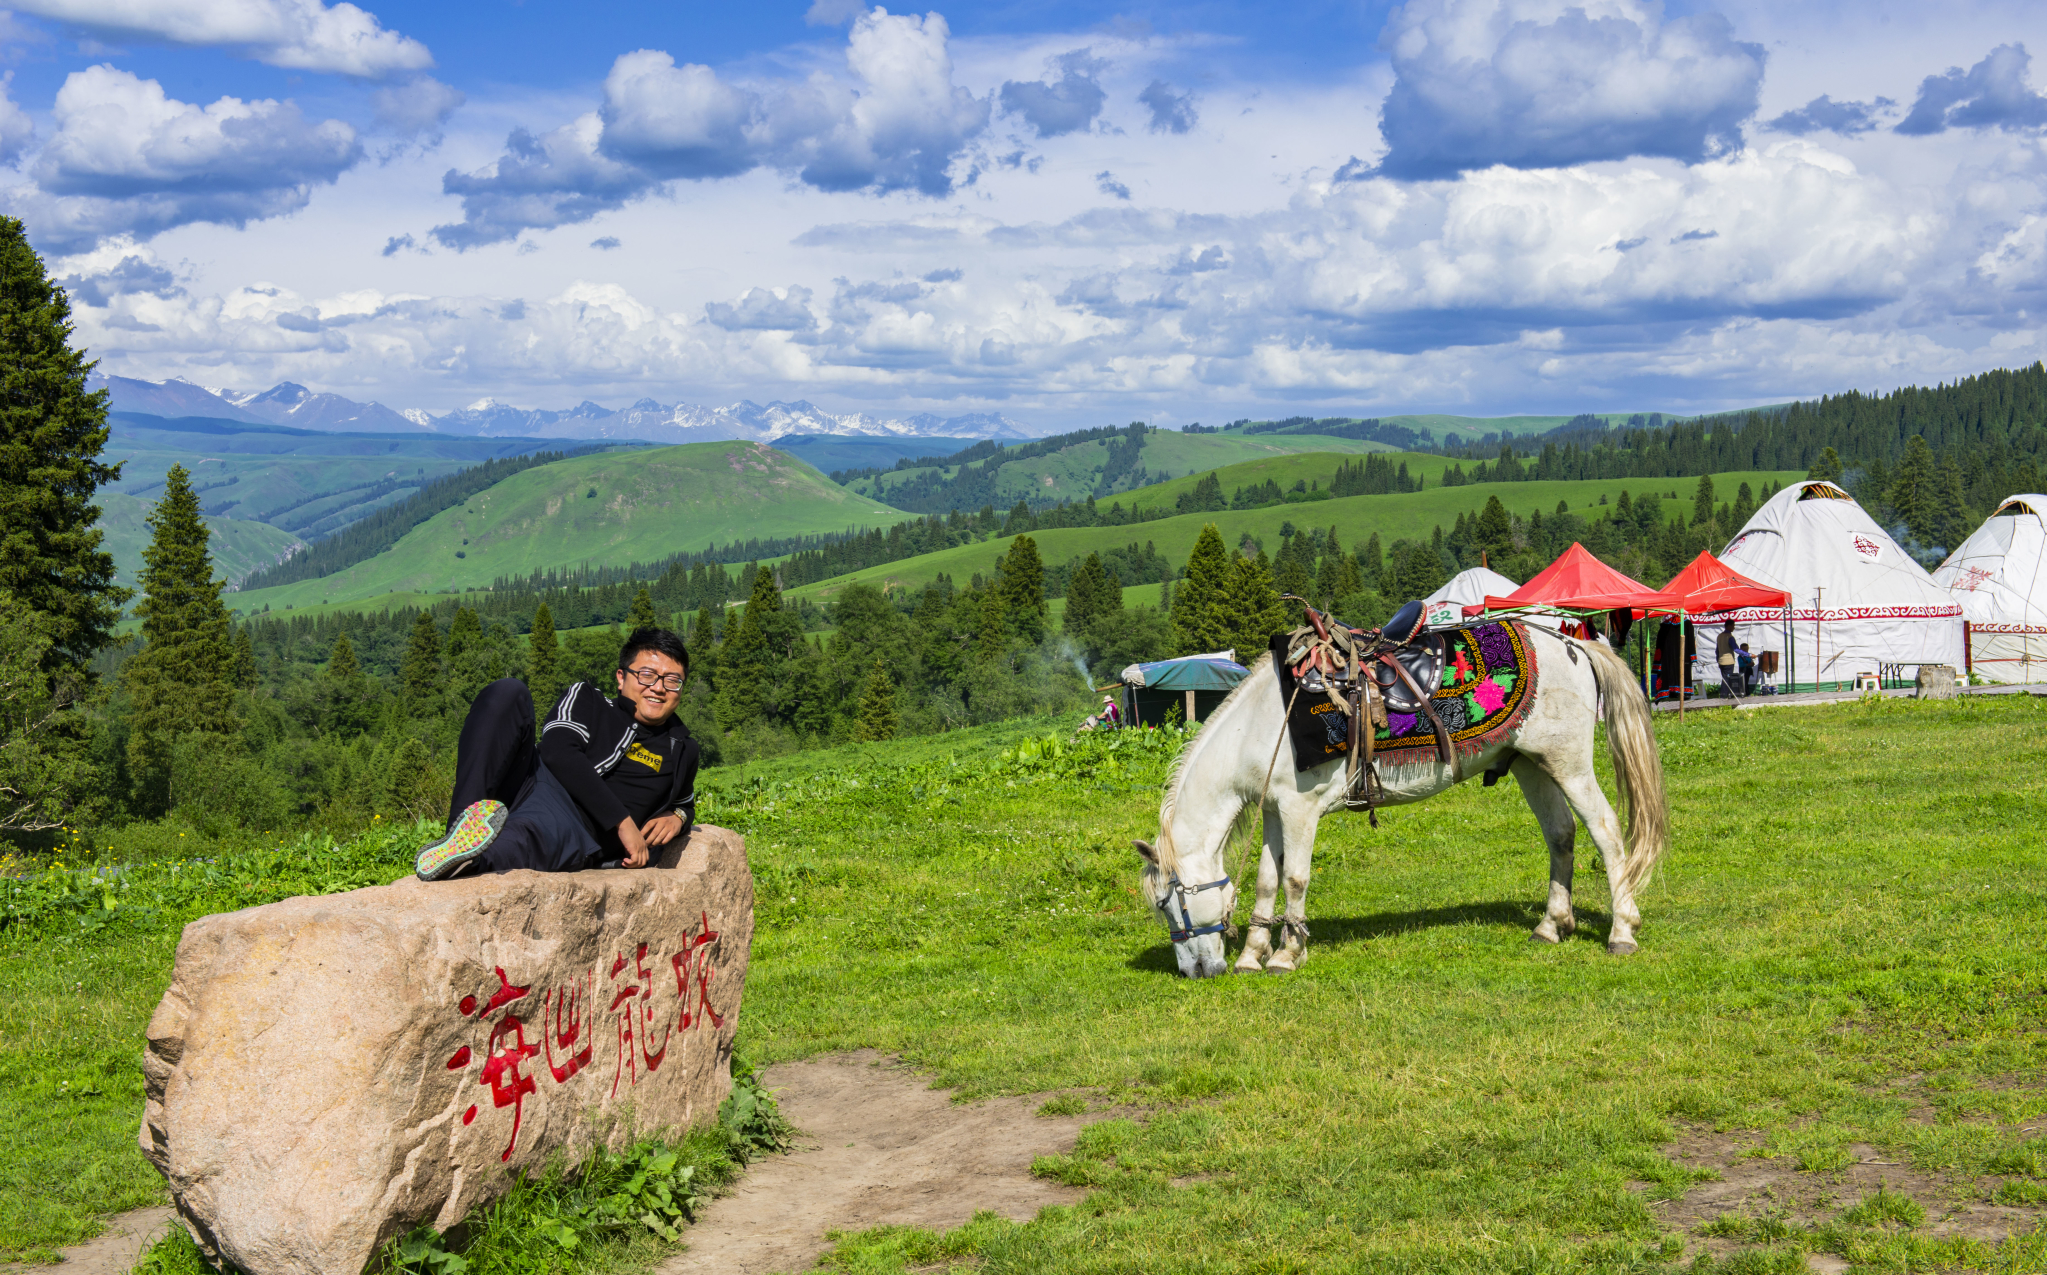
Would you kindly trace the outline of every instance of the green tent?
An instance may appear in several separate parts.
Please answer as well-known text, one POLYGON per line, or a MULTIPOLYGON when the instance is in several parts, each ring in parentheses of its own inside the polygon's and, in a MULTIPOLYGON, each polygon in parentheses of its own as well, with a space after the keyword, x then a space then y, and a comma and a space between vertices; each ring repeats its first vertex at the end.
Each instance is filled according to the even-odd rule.
POLYGON ((1124 709, 1126 724, 1156 726, 1163 723, 1176 705, 1182 720, 1202 721, 1250 671, 1228 657, 1232 652, 1190 656, 1178 659, 1131 665, 1123 670, 1119 679, 1124 687, 1124 709))

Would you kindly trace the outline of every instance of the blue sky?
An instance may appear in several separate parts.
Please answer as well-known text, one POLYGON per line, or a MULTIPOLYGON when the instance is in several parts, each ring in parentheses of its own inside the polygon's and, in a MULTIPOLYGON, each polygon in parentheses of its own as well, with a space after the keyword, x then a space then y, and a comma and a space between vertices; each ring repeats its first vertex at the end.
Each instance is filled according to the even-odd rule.
POLYGON ((835 0, 776 5, 326 4, 319 0, 27 0, 0 24, 0 196, 74 293, 80 337, 113 373, 250 389, 286 379, 393 406, 441 411, 487 395, 524 405, 802 399, 839 411, 1001 411, 1037 430, 1146 418, 1165 425, 1277 413, 1685 411, 1935 380, 2042 358, 2047 267, 2045 18, 2023 4, 1657 5, 1641 0, 1407 0, 1403 4, 959 5, 901 13, 835 0))

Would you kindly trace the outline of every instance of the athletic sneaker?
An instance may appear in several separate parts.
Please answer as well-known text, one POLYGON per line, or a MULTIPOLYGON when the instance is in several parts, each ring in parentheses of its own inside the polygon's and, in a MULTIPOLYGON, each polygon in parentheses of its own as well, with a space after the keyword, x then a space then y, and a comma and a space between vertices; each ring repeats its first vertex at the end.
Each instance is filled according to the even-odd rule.
POLYGON ((423 848, 416 860, 416 875, 423 880, 440 880, 453 876, 463 867, 475 861, 494 840, 506 821, 509 809, 501 802, 485 799, 468 806, 450 827, 444 836, 423 848))

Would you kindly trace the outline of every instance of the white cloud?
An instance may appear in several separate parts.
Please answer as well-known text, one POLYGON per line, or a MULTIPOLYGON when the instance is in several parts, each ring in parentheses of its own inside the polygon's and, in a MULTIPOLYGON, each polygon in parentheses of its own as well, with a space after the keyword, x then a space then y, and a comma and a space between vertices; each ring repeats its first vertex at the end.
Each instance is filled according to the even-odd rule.
POLYGON ((8 91, 11 87, 12 72, 0 79, 0 163, 12 163, 33 143, 35 126, 26 111, 13 101, 8 91))
POLYGON ((408 137, 437 131, 467 99, 463 93, 429 76, 420 76, 406 82, 378 89, 373 98, 376 118, 379 125, 391 131, 408 137))
POLYGON ((177 45, 227 48, 273 66, 372 79, 431 69, 434 60, 424 44, 382 27, 374 15, 348 2, 327 6, 319 0, 9 0, 9 8, 117 39, 138 38, 177 45))
POLYGON ((106 234, 130 234, 143 238, 195 221, 237 225, 294 212, 308 202, 313 185, 330 183, 362 157, 355 131, 339 120, 309 123, 293 103, 223 97, 205 108, 168 98, 161 84, 103 64, 70 75, 56 96, 53 113, 57 130, 28 169, 36 187, 14 192, 11 201, 30 224, 35 240, 63 247, 80 246, 106 234))
POLYGON ((513 238, 521 231, 588 220, 670 181, 730 177, 764 166, 795 175, 801 182, 824 191, 915 192, 934 197, 952 194, 964 148, 987 127, 991 102, 953 84, 947 24, 936 12, 918 17, 893 15, 878 7, 854 19, 846 54, 851 86, 820 75, 803 82, 757 87, 723 81, 708 66, 676 64, 667 52, 641 50, 618 57, 606 81, 604 108, 537 140, 523 130, 513 133, 504 156, 483 170, 448 174, 443 189, 464 199, 464 222, 435 228, 436 239, 465 249, 513 238))
POLYGON ((1102 111, 1106 96, 1097 78, 1104 65, 1086 49, 1078 49, 1052 60, 1051 70, 1061 74, 1058 80, 1006 81, 998 94, 1004 112, 1021 116, 1042 139, 1086 129, 1102 111))
POLYGON ((1147 108, 1150 116, 1148 127, 1150 132, 1183 134, 1191 130, 1197 122, 1197 114, 1191 95, 1176 92, 1171 84, 1162 79, 1154 79, 1139 96, 1138 101, 1147 108))
POLYGON ((1523 168, 1554 167, 1644 154, 1698 162, 1738 144, 1738 126, 1756 110, 1765 57, 1761 46, 1737 42, 1727 21, 1713 12, 1664 21, 1659 7, 1637 0, 1412 0, 1392 13, 1380 39, 1397 76, 1381 115, 1381 131, 1388 147, 1382 171, 1401 178, 1437 178, 1498 163, 1523 168))
POLYGON ((1927 135, 1941 132, 1951 127, 1972 128, 1997 127, 2007 131, 2047 127, 2047 98, 2033 91, 2028 82, 2029 55, 2023 44, 2000 45, 1966 72, 1954 67, 1942 75, 1925 77, 1913 107, 1895 131, 1909 135, 1927 135))

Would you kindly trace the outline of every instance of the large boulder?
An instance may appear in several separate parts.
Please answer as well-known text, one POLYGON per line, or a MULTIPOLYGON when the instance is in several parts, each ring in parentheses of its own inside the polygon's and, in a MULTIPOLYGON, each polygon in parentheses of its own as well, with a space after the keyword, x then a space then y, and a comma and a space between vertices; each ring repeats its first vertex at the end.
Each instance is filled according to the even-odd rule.
POLYGON ((358 1275, 385 1241, 424 1220, 443 1230, 557 1153, 571 1158, 712 1118, 730 1088, 729 1066, 752 932, 753 890, 742 837, 702 825, 655 868, 550 875, 524 871, 431 884, 412 880, 335 895, 297 898, 192 922, 179 940, 172 983, 148 1027, 141 1149, 166 1177, 177 1209, 207 1254, 255 1275, 358 1275))

